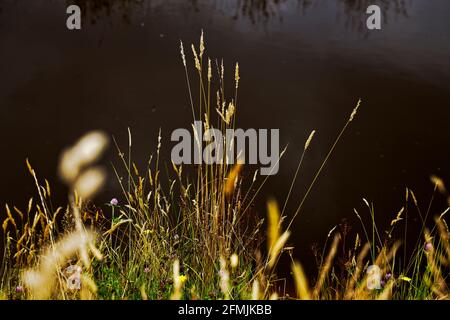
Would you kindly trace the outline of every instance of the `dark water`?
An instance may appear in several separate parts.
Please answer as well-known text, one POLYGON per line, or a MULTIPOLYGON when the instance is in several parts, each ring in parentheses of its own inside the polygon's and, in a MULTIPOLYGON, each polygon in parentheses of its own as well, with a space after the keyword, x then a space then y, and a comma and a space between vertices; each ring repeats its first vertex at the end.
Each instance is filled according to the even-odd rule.
MULTIPOLYGON (((359 97, 364 101, 359 113, 340 143, 308 199, 294 229, 295 243, 304 260, 311 258, 309 247, 314 242, 323 243, 329 230, 346 217, 356 232, 361 230, 353 212, 354 206, 364 213, 362 197, 374 202, 382 230, 402 206, 406 186, 414 189, 421 205, 426 205, 433 191, 428 175, 437 174, 450 183, 450 158, 448 128, 450 113, 450 2, 446 0, 383 1, 345 0, 228 1, 222 0, 97 1, 1 0, 0 7, 0 131, 2 144, 0 191, 0 202, 25 207, 30 196, 34 195, 33 182, 26 169, 24 160, 28 157, 41 177, 47 177, 53 185, 56 204, 64 204, 64 192, 55 174, 58 155, 62 148, 90 129, 103 129, 112 134, 126 147, 128 125, 132 128, 135 160, 142 165, 156 148, 157 130, 162 129, 163 145, 170 146, 169 135, 174 128, 189 127, 191 117, 183 70, 179 55, 179 38, 186 43, 198 42, 200 30, 204 28, 208 54, 213 57, 224 57, 231 83, 235 60, 240 62, 241 72, 238 118, 240 128, 280 128, 282 145, 289 143, 288 151, 281 163, 279 174, 270 179, 258 200, 258 207, 263 216, 266 197, 273 196, 282 201, 286 194, 305 140, 313 128, 317 134, 306 160, 289 209, 293 210, 359 97), (85 13, 82 31, 70 32, 65 27, 67 3, 80 4, 85 13), (370 4, 380 4, 384 9, 382 31, 368 32, 365 28, 365 9, 370 4)), ((106 191, 105 200, 120 193, 112 176, 106 191)), ((432 209, 443 209, 442 201, 432 209)), ((109 159, 116 159, 116 153, 110 152, 109 159)))

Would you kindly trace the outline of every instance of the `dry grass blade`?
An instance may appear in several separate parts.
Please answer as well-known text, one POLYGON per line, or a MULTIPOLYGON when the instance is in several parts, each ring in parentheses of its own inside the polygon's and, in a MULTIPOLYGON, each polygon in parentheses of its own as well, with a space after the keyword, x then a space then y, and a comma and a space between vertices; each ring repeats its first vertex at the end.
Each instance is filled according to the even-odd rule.
POLYGON ((292 267, 296 289, 298 299, 305 300, 310 300, 311 298, 311 294, 307 278, 300 263, 296 262, 293 262, 292 267))
POLYGON ((226 177, 226 182, 224 188, 225 195, 229 197, 229 196, 233 195, 237 180, 241 171, 243 167, 243 164, 239 163, 238 163, 234 165, 227 178, 226 177))
POLYGON ((37 268, 25 271, 23 275, 23 280, 30 291, 31 298, 40 300, 50 298, 55 288, 58 278, 58 272, 61 266, 65 264, 70 258, 77 254, 79 254, 95 241, 95 237, 93 233, 86 231, 82 232, 74 232, 66 236, 46 251, 42 256, 40 260, 40 264, 37 268))
POLYGON ((272 200, 269 200, 267 204, 268 216, 268 251, 270 252, 273 247, 280 236, 280 226, 281 220, 277 202, 275 200, 271 199, 272 200))
POLYGON ((274 244, 270 251, 269 256, 268 268, 273 268, 279 256, 279 255, 282 251, 290 235, 290 231, 285 231, 277 240, 274 244))
POLYGON ((324 264, 321 270, 317 281, 313 291, 313 298, 318 299, 320 295, 321 290, 324 284, 325 280, 332 265, 335 256, 337 252, 337 248, 341 237, 339 233, 337 233, 334 237, 332 244, 324 264))
POLYGON ((392 297, 393 285, 394 287, 395 282, 396 281, 392 280, 390 281, 389 281, 378 296, 377 295, 377 300, 390 300, 392 297))
POLYGON ((370 250, 370 243, 366 243, 360 252, 357 258, 355 269, 354 273, 350 276, 348 283, 346 287, 345 294, 344 298, 348 300, 353 298, 355 290, 355 286, 360 277, 361 274, 363 269, 363 262, 370 250))

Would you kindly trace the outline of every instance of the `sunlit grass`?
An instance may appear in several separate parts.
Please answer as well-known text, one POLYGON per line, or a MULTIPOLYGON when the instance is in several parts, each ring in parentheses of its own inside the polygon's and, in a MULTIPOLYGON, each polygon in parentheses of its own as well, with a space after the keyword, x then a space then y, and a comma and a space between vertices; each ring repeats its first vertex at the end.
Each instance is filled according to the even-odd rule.
MULTIPOLYGON (((384 234, 378 230, 374 206, 364 199, 371 225, 365 226, 363 213, 355 212, 362 224, 363 236, 357 235, 352 245, 343 256, 339 253, 343 235, 335 227, 328 235, 322 254, 318 254, 317 276, 309 279, 302 268, 303 261, 295 259, 289 237, 295 232, 294 223, 333 151, 354 119, 361 104, 359 100, 329 150, 303 196, 293 197, 292 191, 315 132, 311 133, 305 143, 298 166, 281 210, 276 200, 269 200, 267 207, 267 230, 263 230, 264 219, 251 210, 268 178, 260 179, 254 172, 247 188, 242 173, 249 168, 243 164, 227 165, 226 159, 220 164, 201 164, 195 167, 194 176, 189 168, 160 161, 161 135, 157 137, 159 146, 145 168, 138 168, 132 158, 132 136, 130 128, 126 152, 114 141, 120 165, 111 168, 123 193, 104 206, 95 206, 92 199, 101 188, 105 177, 105 169, 95 164, 108 144, 108 138, 100 132, 87 134, 64 152, 60 162, 60 176, 70 189, 67 207, 54 208, 51 201, 52 191, 48 181, 40 179, 28 160, 27 165, 36 185, 37 197, 31 199, 24 210, 6 205, 6 217, 2 223, 5 251, 1 261, 0 298, 12 299, 447 299, 449 292, 447 282, 450 259, 449 231, 444 218, 448 209, 436 216, 434 229, 426 229, 431 203, 423 215, 413 191, 406 189, 405 205, 393 218, 389 229, 384 234), (410 257, 400 249, 407 239, 407 209, 411 204, 421 218, 422 227, 410 257), (282 256, 287 254, 292 260, 292 275, 289 279, 295 288, 295 296, 289 295, 277 275, 277 267, 282 256), (380 272, 380 287, 369 290, 369 265, 376 265, 380 272), (404 222, 404 239, 394 239, 394 229, 404 222), (295 198, 300 202, 294 212, 287 212, 287 204, 295 198), (79 274, 67 270, 82 270, 79 274), (337 263, 337 256, 344 262, 337 263)), ((191 80, 184 46, 180 44, 182 63, 184 67, 193 120, 202 121, 205 128, 215 127, 223 131, 234 127, 238 108, 239 66, 235 66, 233 91, 228 96, 225 90, 225 68, 223 62, 206 58, 203 33, 198 47, 191 45, 196 78, 191 80)), ((437 193, 448 196, 443 182, 436 177, 431 177, 437 193)))

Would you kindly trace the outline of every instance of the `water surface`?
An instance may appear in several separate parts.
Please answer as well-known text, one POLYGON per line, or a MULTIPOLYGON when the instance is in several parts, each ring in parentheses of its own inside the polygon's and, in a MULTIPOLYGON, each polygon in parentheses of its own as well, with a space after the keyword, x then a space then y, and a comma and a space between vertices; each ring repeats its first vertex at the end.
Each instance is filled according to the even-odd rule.
MULTIPOLYGON (((436 174, 450 182, 448 123, 450 112, 450 2, 446 0, 384 1, 304 0, 269 1, 171 0, 115 1, 5 0, 0 3, 0 129, 2 145, 0 192, 0 202, 25 207, 29 197, 34 195, 33 182, 26 169, 24 160, 28 157, 41 177, 47 177, 54 187, 55 204, 64 204, 66 194, 55 174, 59 151, 89 129, 104 129, 125 146, 128 126, 133 132, 133 158, 143 166, 156 147, 158 129, 162 130, 165 159, 169 157, 170 133, 175 128, 188 127, 191 120, 190 106, 178 47, 180 38, 187 44, 198 41, 200 30, 204 28, 208 54, 214 58, 224 58, 228 74, 232 76, 235 61, 239 61, 241 72, 238 118, 240 128, 280 128, 282 145, 290 144, 277 175, 271 178, 259 197, 257 209, 264 216, 265 201, 269 196, 284 199, 305 141, 311 130, 316 129, 317 133, 306 159, 288 211, 293 211, 359 97, 363 99, 360 112, 342 139, 308 199, 294 227, 295 243, 304 260, 311 256, 309 247, 313 242, 323 243, 329 230, 346 218, 356 231, 361 231, 352 209, 364 210, 362 196, 374 202, 382 230, 404 203, 405 186, 412 188, 422 205, 426 205, 432 192, 429 174, 436 174), (65 28, 65 9, 68 3, 79 3, 84 13, 82 31, 72 32, 65 28), (374 2, 384 7, 382 31, 369 32, 365 28, 365 8, 374 2)), ((112 176, 101 202, 119 194, 118 185, 112 176)), ((117 155, 111 150, 107 160, 116 161, 117 155)), ((443 208, 439 198, 435 209, 443 208)))

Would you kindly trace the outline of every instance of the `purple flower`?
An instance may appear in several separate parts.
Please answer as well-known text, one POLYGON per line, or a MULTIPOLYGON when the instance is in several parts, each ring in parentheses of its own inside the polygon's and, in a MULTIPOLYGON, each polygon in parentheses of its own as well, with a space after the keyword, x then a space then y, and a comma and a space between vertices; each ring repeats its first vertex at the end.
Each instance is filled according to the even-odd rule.
POLYGON ((425 251, 429 252, 430 251, 433 249, 433 245, 432 244, 428 242, 428 243, 425 244, 425 248, 424 246, 425 251))
POLYGON ((23 286, 20 285, 16 287, 15 290, 16 293, 22 293, 24 290, 23 286))
POLYGON ((117 198, 112 198, 110 202, 111 205, 113 206, 117 206, 119 202, 117 198))
POLYGON ((383 280, 380 281, 381 287, 385 287, 386 282, 383 280))
POLYGON ((385 279, 388 281, 392 276, 392 275, 389 271, 387 274, 386 272, 385 279))

